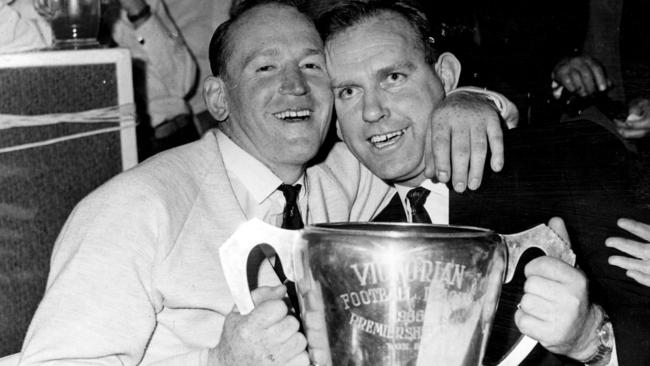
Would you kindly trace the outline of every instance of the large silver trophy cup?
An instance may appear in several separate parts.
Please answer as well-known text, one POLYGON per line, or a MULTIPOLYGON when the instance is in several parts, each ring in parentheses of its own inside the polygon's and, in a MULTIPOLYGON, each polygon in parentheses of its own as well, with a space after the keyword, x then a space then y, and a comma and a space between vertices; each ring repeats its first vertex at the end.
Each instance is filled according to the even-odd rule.
POLYGON ((432 225, 364 223, 336 223, 311 226, 299 231, 282 230, 253 219, 243 225, 222 247, 220 252, 225 275, 236 304, 242 313, 251 311, 253 306, 245 270, 249 254, 257 245, 269 245, 274 248, 288 278, 296 283, 301 318, 312 363, 321 366, 406 366, 442 365, 447 366, 481 365, 493 317, 496 309, 502 283, 510 281, 520 255, 529 247, 538 247, 548 255, 560 258, 572 264, 575 258, 568 245, 546 226, 542 225, 522 233, 508 236, 477 228, 432 225))

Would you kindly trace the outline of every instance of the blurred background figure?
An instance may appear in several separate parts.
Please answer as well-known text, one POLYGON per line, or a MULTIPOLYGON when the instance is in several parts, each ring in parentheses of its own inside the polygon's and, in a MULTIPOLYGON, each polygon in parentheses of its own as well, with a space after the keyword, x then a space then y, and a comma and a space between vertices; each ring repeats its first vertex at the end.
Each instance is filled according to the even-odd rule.
POLYGON ((121 0, 106 2, 103 11, 103 26, 100 30, 100 42, 130 48, 134 62, 134 85, 139 118, 138 137, 139 155, 141 160, 158 152, 198 139, 199 135, 193 122, 191 110, 188 101, 196 82, 197 71, 196 62, 187 46, 179 29, 170 16, 165 3, 161 0, 121 0))
POLYGON ((590 0, 589 25, 583 53, 601 61, 611 85, 607 93, 610 98, 623 104, 621 112, 616 123, 620 134, 626 138, 635 139, 647 136, 650 131, 650 112, 649 108, 650 88, 650 36, 644 16, 650 12, 650 2, 642 0, 626 0, 622 1, 602 0, 590 0))
POLYGON ((516 104, 520 112, 520 125, 552 121, 559 113, 552 97, 551 72, 560 59, 580 53, 585 38, 588 13, 588 0, 561 1, 557 0, 526 2, 511 0, 490 1, 468 0, 432 4, 424 0, 420 0, 431 20, 445 24, 440 39, 456 54, 463 65, 461 85, 476 85, 500 92, 516 104))
POLYGON ((421 0, 432 19, 440 19, 445 25, 444 35, 464 67, 461 85, 477 85, 501 92, 516 104, 520 112, 520 125, 554 123, 561 119, 577 117, 589 106, 595 106, 607 117, 609 125, 625 138, 642 138, 650 132, 650 36, 643 26, 644 14, 650 13, 650 2, 639 0, 614 1, 610 0, 593 0, 520 2, 512 0, 490 1, 468 0, 434 4, 421 0))
POLYGON ((202 96, 202 87, 204 79, 211 75, 209 63, 208 44, 213 32, 218 26, 229 18, 232 0, 174 0, 167 3, 169 13, 179 30, 197 64, 197 74, 188 96, 189 103, 197 129, 200 134, 211 128, 216 126, 216 121, 210 116, 202 96))
POLYGON ((0 54, 7 53, 21 52, 47 47, 51 38, 51 32, 48 26, 44 22, 40 22, 32 7, 27 7, 26 11, 31 11, 32 17, 24 17, 18 7, 24 4, 15 4, 13 0, 0 0, 0 54))

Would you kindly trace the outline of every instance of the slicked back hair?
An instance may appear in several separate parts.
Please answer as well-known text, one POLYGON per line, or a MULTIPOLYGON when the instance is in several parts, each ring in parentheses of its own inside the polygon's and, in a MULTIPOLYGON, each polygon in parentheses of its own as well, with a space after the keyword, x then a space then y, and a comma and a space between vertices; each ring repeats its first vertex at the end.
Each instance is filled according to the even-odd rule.
MULTIPOLYGON (((234 46, 232 43, 232 33, 238 20, 252 9, 264 5, 275 5, 291 7, 308 16, 304 11, 304 0, 245 0, 236 3, 231 10, 229 19, 221 24, 214 32, 209 45, 209 57, 212 74, 223 78, 227 78, 227 64, 233 52, 234 46)), ((209 1, 217 1, 215 0, 206 0, 209 1)))
POLYGON ((434 32, 424 12, 417 3, 407 0, 379 0, 370 2, 354 1, 347 1, 334 7, 320 16, 316 23, 320 35, 325 44, 337 35, 342 33, 350 28, 386 14, 396 14, 403 17, 411 26, 417 39, 416 46, 423 50, 426 62, 432 66, 438 58, 443 40, 442 32, 436 28, 434 32))

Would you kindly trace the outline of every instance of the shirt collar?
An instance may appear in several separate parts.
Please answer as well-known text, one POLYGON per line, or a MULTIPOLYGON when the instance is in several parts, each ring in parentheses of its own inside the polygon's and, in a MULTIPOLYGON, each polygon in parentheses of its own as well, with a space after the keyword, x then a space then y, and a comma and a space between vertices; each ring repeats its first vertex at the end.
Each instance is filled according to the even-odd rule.
MULTIPOLYGON (((444 196, 444 197, 448 196, 448 189, 446 185, 442 183, 435 183, 430 179, 425 179, 419 186, 427 189, 434 195, 444 196)), ((404 209, 408 211, 407 200, 407 195, 409 191, 416 187, 404 186, 406 185, 394 184, 395 187, 400 197, 400 200, 404 208, 404 209)))
MULTIPOLYGON (((270 169, 240 147, 221 131, 217 129, 216 134, 217 140, 223 159, 226 170, 242 183, 251 196, 258 204, 262 202, 275 192, 279 185, 283 183, 270 169)), ((299 194, 299 203, 306 195, 305 178, 304 173, 295 184, 301 184, 302 188, 299 194)))

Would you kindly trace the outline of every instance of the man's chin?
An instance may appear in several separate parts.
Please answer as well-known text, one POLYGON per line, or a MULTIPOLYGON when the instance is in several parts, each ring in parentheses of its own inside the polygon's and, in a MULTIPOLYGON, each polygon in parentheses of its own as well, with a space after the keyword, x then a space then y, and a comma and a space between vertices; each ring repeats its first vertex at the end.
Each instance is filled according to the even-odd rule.
POLYGON ((377 169, 375 172, 371 169, 378 177, 387 182, 391 184, 396 184, 412 186, 416 186, 420 184, 424 179, 424 169, 411 170, 407 171, 403 170, 395 170, 377 169))

